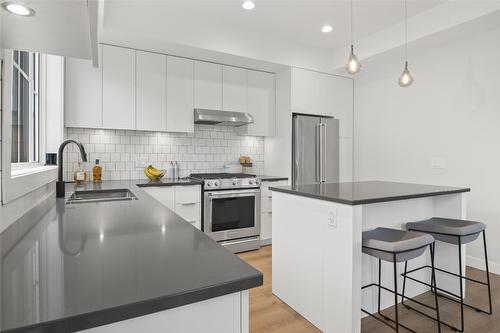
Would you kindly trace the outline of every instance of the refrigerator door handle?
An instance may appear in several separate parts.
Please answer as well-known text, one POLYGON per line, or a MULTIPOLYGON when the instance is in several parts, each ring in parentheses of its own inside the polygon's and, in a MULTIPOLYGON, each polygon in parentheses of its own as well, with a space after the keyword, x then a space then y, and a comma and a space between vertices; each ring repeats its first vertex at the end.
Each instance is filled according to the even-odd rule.
POLYGON ((321 132, 322 140, 321 138, 322 146, 322 152, 321 157, 322 171, 321 182, 324 183, 326 182, 326 164, 327 144, 327 139, 326 141, 327 135, 327 127, 325 123, 321 123, 321 132))
POLYGON ((298 120, 295 118, 293 118, 294 133, 295 133, 294 137, 293 150, 294 148, 293 155, 293 161, 294 165, 293 169, 292 182, 293 185, 296 185, 297 181, 298 172, 299 166, 299 161, 298 156, 299 148, 298 143, 299 145, 298 132, 298 120))
POLYGON ((322 179, 322 141, 321 128, 321 124, 317 124, 319 125, 316 125, 316 174, 315 176, 316 182, 321 183, 322 179))

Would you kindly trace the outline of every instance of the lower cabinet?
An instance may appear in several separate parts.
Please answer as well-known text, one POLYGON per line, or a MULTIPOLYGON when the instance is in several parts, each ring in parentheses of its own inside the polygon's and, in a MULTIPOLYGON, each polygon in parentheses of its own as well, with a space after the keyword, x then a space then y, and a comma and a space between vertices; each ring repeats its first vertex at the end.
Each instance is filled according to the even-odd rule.
POLYGON ((263 181, 261 187, 261 245, 268 245, 272 243, 272 191, 269 190, 269 187, 278 186, 283 186, 288 185, 288 181, 284 180, 277 181, 263 181))
POLYGON ((201 231, 201 185, 183 185, 181 186, 168 186, 148 187, 144 187, 143 190, 157 200, 197 228, 201 231))

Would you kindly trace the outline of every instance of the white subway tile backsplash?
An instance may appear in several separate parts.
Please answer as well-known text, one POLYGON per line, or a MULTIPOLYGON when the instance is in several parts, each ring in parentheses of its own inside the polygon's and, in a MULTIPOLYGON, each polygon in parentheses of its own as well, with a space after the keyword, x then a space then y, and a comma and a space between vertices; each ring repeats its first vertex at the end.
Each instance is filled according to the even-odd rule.
MULTIPOLYGON (((252 168, 247 168, 245 172, 263 174, 264 138, 260 137, 238 136, 235 127, 202 125, 195 125, 195 133, 172 133, 140 131, 91 129, 71 128, 66 128, 67 137, 81 140, 88 154, 89 163, 85 164, 85 169, 90 172, 95 159, 99 159, 103 168, 103 180, 136 179, 145 178, 141 165, 145 163, 154 165, 158 168, 167 169, 171 160, 179 163, 181 176, 186 176, 193 172, 221 172, 225 163, 238 163, 239 155, 246 155, 251 157, 254 164, 252 168)), ((75 145, 69 145, 65 158, 66 179, 72 179, 80 158, 75 145)))

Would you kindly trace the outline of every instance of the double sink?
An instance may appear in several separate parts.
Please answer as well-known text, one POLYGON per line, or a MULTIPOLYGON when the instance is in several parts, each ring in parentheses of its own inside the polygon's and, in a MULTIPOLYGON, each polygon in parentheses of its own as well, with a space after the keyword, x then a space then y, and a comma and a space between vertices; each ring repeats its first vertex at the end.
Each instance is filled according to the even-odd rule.
POLYGON ((76 191, 72 193, 66 203, 69 204, 82 203, 103 202, 116 201, 135 200, 139 199, 128 189, 110 189, 106 190, 88 190, 76 191))

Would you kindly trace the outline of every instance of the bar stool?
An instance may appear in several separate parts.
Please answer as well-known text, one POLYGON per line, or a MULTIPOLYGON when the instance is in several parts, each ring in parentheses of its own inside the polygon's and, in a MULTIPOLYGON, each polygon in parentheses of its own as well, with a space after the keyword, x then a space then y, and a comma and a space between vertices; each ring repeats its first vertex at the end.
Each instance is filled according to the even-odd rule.
MULTIPOLYGON (((387 321, 394 323, 394 326, 365 310, 361 309, 366 314, 385 324, 399 333, 400 326, 412 332, 417 332, 404 325, 399 323, 398 308, 398 296, 404 296, 398 292, 397 283, 397 263, 414 259, 420 256, 426 251, 427 247, 430 249, 432 274, 431 283, 435 283, 434 264, 434 238, 427 234, 387 228, 377 228, 362 233, 362 252, 373 257, 378 258, 378 283, 372 283, 361 288, 378 287, 378 314, 387 321), (395 314, 395 319, 390 318, 382 314, 380 308, 381 289, 394 294, 395 314), (381 286, 381 261, 393 262, 394 274, 394 290, 381 286)), ((441 332, 439 313, 438 299, 435 293, 435 307, 424 305, 436 311, 436 319, 438 327, 438 332, 441 332)), ((406 299, 412 300, 410 297, 406 299)))
MULTIPOLYGON (((460 286, 460 296, 448 291, 437 287, 435 281, 431 285, 406 275, 422 269, 429 268, 428 265, 417 268, 407 272, 407 264, 405 264, 404 282, 407 278, 417 282, 429 286, 433 292, 439 296, 460 304, 461 323, 461 327, 457 328, 450 324, 443 322, 441 323, 456 331, 463 332, 464 328, 464 306, 471 308, 477 311, 491 315, 492 313, 492 303, 488 261, 486 239, 485 233, 486 225, 480 222, 456 219, 434 217, 425 221, 411 222, 406 224, 408 230, 422 232, 430 234, 437 240, 458 246, 459 263, 459 274, 447 271, 439 268, 434 268, 436 270, 459 278, 460 286), (486 278, 487 282, 480 281, 466 277, 462 271, 462 256, 461 245, 469 243, 477 239, 482 232, 483 237, 484 253, 486 265, 486 278), (462 283, 463 279, 487 286, 489 299, 489 310, 487 311, 471 305, 464 302, 463 287, 462 283)), ((403 303, 405 298, 403 295, 403 303)), ((407 304, 406 307, 411 308, 407 304)))

